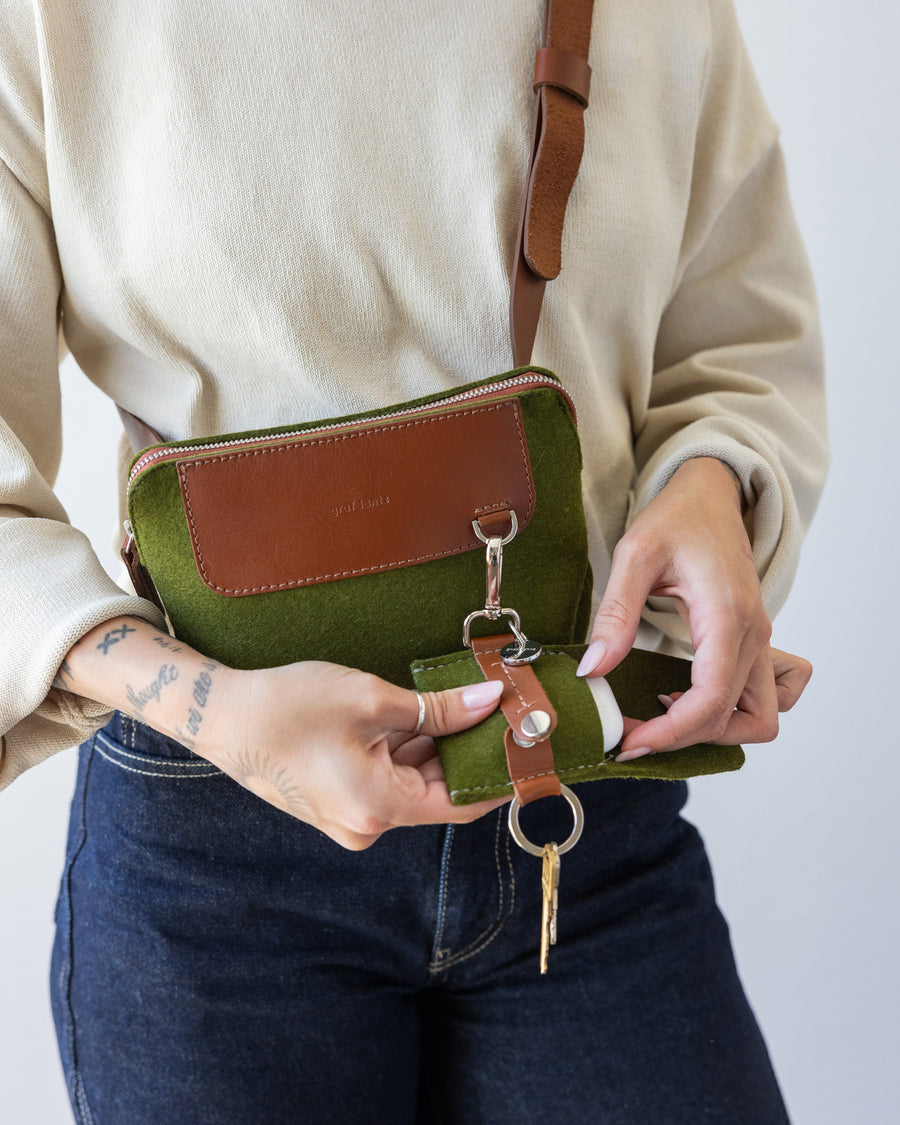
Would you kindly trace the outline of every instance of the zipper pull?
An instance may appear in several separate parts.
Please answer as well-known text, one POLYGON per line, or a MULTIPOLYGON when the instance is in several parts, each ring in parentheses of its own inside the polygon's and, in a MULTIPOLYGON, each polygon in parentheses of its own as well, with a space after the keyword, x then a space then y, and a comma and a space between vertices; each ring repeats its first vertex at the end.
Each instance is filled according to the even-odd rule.
POLYGON ((126 519, 123 524, 126 538, 121 549, 121 556, 129 574, 133 586, 137 595, 154 603, 165 613, 164 607, 150 575, 146 568, 141 564, 136 546, 133 530, 130 520, 126 519))

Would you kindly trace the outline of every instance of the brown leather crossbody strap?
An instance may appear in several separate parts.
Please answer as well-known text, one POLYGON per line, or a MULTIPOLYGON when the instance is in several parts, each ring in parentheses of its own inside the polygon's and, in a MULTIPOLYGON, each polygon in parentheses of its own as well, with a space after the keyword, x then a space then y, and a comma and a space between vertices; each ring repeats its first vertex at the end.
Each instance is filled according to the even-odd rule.
POLYGON ((135 453, 154 445, 163 444, 165 440, 160 434, 141 419, 128 411, 122 405, 117 405, 117 410, 132 449, 135 453))
POLYGON ((518 233, 511 284, 510 323, 514 367, 529 365, 546 282, 556 277, 561 269, 561 242, 566 206, 580 166, 584 143, 584 110, 587 105, 591 72, 588 61, 594 0, 547 0, 544 45, 537 51, 534 81, 536 96, 532 149, 524 207, 518 233))

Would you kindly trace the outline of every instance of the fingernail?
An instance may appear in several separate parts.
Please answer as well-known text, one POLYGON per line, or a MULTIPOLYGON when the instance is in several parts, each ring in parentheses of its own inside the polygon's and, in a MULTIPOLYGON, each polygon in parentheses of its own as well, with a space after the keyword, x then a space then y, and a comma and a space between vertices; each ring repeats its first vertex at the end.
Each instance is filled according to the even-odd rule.
POLYGON ((594 670, 600 663, 607 653, 607 646, 605 642, 601 640, 595 640, 589 645, 582 658, 576 670, 576 676, 585 676, 594 670))
POLYGON ((638 759, 653 753, 653 749, 648 747, 640 747, 621 753, 615 758, 616 762, 626 762, 638 759))
POLYGON ((666 694, 659 694, 657 697, 659 701, 667 710, 673 705, 674 701, 672 697, 666 694))
POLYGON ((463 693, 462 700, 464 707, 468 710, 477 710, 497 701, 503 692, 503 685, 500 681, 492 680, 468 686, 463 693))

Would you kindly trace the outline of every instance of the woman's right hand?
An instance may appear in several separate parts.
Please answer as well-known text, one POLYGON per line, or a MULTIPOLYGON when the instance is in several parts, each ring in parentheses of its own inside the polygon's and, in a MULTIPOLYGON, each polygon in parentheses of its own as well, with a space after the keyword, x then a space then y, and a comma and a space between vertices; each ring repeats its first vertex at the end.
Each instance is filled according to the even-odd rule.
POLYGON ((502 685, 490 682, 424 695, 425 719, 418 735, 419 706, 416 694, 364 672, 325 662, 306 662, 249 672, 221 668, 223 705, 217 712, 201 753, 235 780, 276 807, 316 827, 347 849, 365 849, 391 827, 471 821, 507 802, 507 797, 459 807, 452 805, 432 737, 466 729, 487 717, 497 706, 502 685))
POLYGON ((421 824, 469 822, 507 802, 509 797, 457 807, 452 804, 432 737, 468 729, 495 711, 502 686, 488 682, 424 695, 425 717, 418 733, 419 709, 417 694, 361 671, 315 660, 261 670, 235 670, 211 660, 138 618, 120 618, 99 625, 74 645, 63 662, 53 686, 112 706, 186 745, 267 802, 318 828, 346 848, 358 850, 373 844, 388 828, 421 824))

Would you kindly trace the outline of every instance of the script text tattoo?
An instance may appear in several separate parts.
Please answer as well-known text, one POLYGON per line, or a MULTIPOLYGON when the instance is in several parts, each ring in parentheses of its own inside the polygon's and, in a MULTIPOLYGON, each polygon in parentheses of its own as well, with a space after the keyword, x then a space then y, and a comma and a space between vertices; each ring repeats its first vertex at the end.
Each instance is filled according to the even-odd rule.
POLYGON ((157 635, 152 638, 154 642, 163 648, 171 651, 174 653, 179 654, 183 652, 183 649, 173 642, 173 639, 169 637, 160 635, 157 635))
POLYGON ((213 682, 211 673, 215 671, 218 666, 215 662, 204 662, 200 674, 194 681, 192 694, 195 706, 190 708, 183 728, 176 728, 177 736, 187 748, 194 749, 196 745, 196 738, 200 731, 213 682))
POLYGON ((177 680, 178 676, 178 668, 174 665, 162 665, 155 679, 143 689, 136 691, 131 684, 126 684, 126 693, 130 702, 138 712, 142 712, 149 702, 159 702, 163 688, 177 680))

